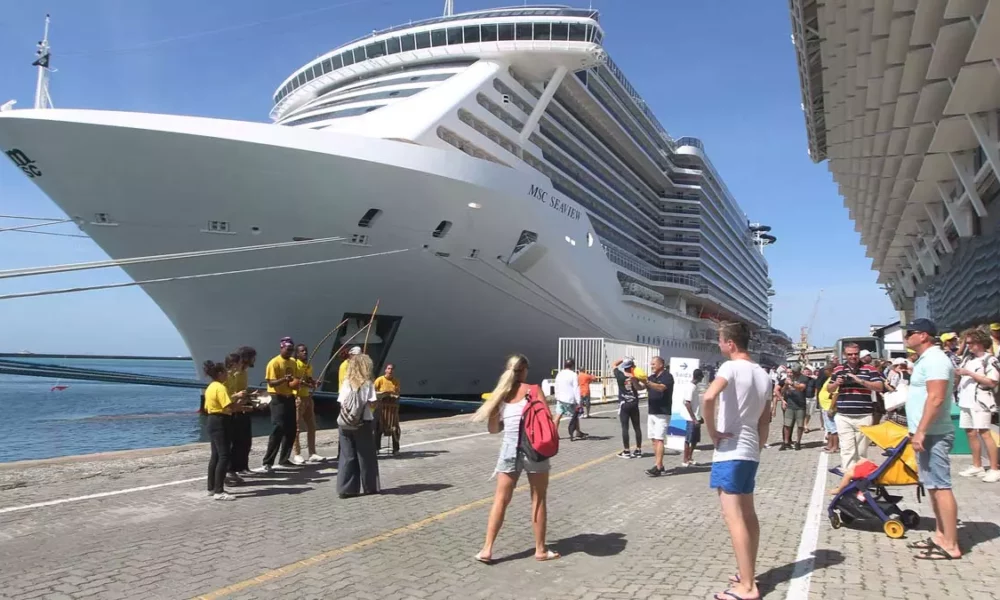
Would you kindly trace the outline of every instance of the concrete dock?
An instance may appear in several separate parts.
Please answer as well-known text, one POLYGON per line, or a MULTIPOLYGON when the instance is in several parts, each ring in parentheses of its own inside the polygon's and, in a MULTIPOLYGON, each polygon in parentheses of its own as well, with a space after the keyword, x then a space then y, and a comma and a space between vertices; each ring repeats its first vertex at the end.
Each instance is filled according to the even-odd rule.
MULTIPOLYGON (((336 467, 329 463, 255 478, 234 490, 240 498, 230 503, 213 502, 205 493, 208 446, 200 445, 1 465, 0 479, 0 598, 62 598, 384 598, 705 599, 723 590, 736 568, 715 493, 708 488, 708 466, 672 470, 669 476, 653 479, 643 474, 653 458, 619 460, 620 430, 613 406, 596 408, 594 417, 581 423, 593 439, 564 444, 554 462, 550 488, 548 541, 564 558, 546 564, 534 561, 528 496, 524 488, 516 493, 495 552, 499 563, 489 567, 472 561, 482 542, 495 483, 490 479, 500 441, 466 416, 404 423, 402 456, 379 461, 384 494, 340 501, 334 491, 336 467)), ((756 494, 762 529, 758 582, 766 598, 936 599, 1000 597, 1000 487, 958 477, 969 457, 953 459, 965 558, 958 561, 918 562, 904 544, 927 535, 919 530, 893 541, 882 533, 831 528, 824 512, 834 478, 825 474, 828 457, 820 452, 822 433, 808 434, 803 451, 764 450, 756 494)), ((336 455, 335 431, 319 432, 320 454, 336 455)), ((930 516, 929 500, 918 505, 912 488, 903 491, 905 506, 930 516)), ((266 440, 256 439, 251 465, 258 465, 266 440)), ((712 454, 705 445, 695 459, 707 464, 712 454)), ((668 470, 679 463, 679 456, 666 457, 668 470)), ((923 519, 922 529, 933 527, 933 516, 923 519)))

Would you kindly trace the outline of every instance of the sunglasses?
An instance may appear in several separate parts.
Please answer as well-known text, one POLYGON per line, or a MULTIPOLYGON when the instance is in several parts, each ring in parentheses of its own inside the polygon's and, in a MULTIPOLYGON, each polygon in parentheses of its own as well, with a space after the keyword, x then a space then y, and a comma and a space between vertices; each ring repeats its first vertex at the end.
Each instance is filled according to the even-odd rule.
POLYGON ((923 333, 925 332, 909 330, 905 332, 905 337, 908 338, 918 333, 923 333))

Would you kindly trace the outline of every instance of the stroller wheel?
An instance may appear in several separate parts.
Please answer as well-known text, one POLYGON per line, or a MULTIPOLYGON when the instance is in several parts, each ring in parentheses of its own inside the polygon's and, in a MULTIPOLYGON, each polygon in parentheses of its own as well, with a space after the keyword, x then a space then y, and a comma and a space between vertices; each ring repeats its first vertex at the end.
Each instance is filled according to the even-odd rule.
POLYGON ((919 526, 921 518, 917 512, 912 510, 903 510, 900 516, 900 520, 907 529, 913 529, 919 526))
POLYGON ((838 529, 843 526, 843 522, 838 512, 832 512, 829 517, 831 525, 833 529, 838 529))
POLYGON ((883 529, 887 536, 893 539, 898 539, 903 537, 905 530, 903 523, 895 519, 890 519, 884 523, 883 529))

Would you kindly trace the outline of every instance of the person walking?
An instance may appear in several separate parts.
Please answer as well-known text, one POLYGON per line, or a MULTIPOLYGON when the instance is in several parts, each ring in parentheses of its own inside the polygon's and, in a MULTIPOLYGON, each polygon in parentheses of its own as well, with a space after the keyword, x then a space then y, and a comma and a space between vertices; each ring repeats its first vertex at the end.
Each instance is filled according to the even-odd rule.
POLYGON ((229 501, 236 499, 225 491, 224 484, 228 468, 231 448, 231 416, 234 405, 243 401, 244 393, 240 391, 231 397, 225 386, 228 374, 224 364, 207 361, 203 365, 203 373, 212 380, 205 391, 205 411, 207 415, 206 427, 211 444, 211 452, 208 468, 207 487, 209 495, 219 501, 229 501))
POLYGON ((692 377, 692 382, 689 395, 681 395, 684 400, 684 405, 691 419, 687 422, 682 467, 688 467, 697 466, 693 458, 693 453, 701 439, 701 425, 703 421, 701 406, 701 398, 707 390, 707 386, 703 382, 704 375, 702 369, 694 369, 692 377))
POLYGON ((575 371, 576 365, 574 359, 570 358, 565 361, 563 367, 557 374, 554 383, 554 389, 557 409, 555 419, 556 428, 558 429, 561 419, 564 415, 570 418, 568 429, 570 441, 587 437, 585 433, 580 430, 579 423, 582 404, 582 397, 580 393, 579 379, 575 371))
POLYGON ((339 390, 338 400, 342 402, 342 407, 349 402, 348 398, 362 406, 360 426, 356 428, 350 428, 338 418, 339 445, 341 449, 338 467, 337 488, 338 496, 342 499, 357 496, 362 492, 366 494, 377 494, 381 491, 373 425, 374 418, 373 408, 377 398, 372 378, 373 364, 371 358, 364 354, 355 354, 349 359, 344 381, 339 390))
POLYGON ((388 433, 391 438, 393 456, 398 456, 401 435, 400 420, 400 403, 401 387, 398 379, 395 375, 395 368, 393 364, 388 364, 385 368, 384 374, 375 379, 374 386, 378 402, 379 415, 376 424, 375 448, 378 453, 381 449, 381 441, 382 435, 388 433))
POLYGON ((583 418, 590 419, 591 403, 591 384, 599 379, 584 369, 580 369, 578 376, 578 381, 581 397, 581 402, 585 411, 583 418))
POLYGON ((795 367, 786 381, 782 391, 782 407, 784 416, 783 429, 783 442, 778 450, 786 450, 793 447, 796 451, 801 450, 801 439, 803 434, 807 403, 805 395, 808 385, 808 379, 799 368, 795 367), (796 434, 796 424, 799 426, 796 434), (795 436, 793 445, 793 433, 795 436))
POLYGON ((876 368, 861 362, 861 352, 857 343, 848 343, 843 346, 846 363, 839 365, 835 368, 827 385, 828 391, 837 395, 834 405, 836 411, 835 422, 838 431, 842 471, 850 468, 858 459, 866 456, 868 447, 868 438, 862 434, 860 428, 874 424, 875 402, 872 392, 884 392, 883 378, 876 368))
POLYGON ((955 435, 950 415, 953 395, 954 367, 944 351, 935 344, 937 329, 933 321, 919 317, 906 325, 905 345, 915 351, 917 358, 913 368, 906 403, 911 445, 917 454, 919 480, 928 492, 936 519, 936 531, 932 537, 907 545, 912 549, 919 550, 916 558, 924 560, 953 560, 962 556, 957 537, 958 506, 952 491, 950 453, 953 446, 955 435))
POLYGON ((642 435, 640 421, 639 390, 645 388, 645 384, 635 373, 636 368, 634 358, 626 356, 616 361, 612 366, 617 383, 619 403, 619 417, 621 426, 623 445, 623 451, 617 455, 621 458, 638 458, 642 457, 641 446, 642 435), (629 452, 629 426, 630 422, 634 430, 636 439, 636 445, 634 451, 629 452))
POLYGON ((483 564, 492 564, 494 545, 504 520, 506 511, 522 471, 527 472, 532 505, 532 521, 535 544, 534 558, 539 561, 547 561, 560 558, 560 554, 548 549, 546 542, 547 514, 547 495, 550 467, 549 460, 533 461, 519 448, 522 415, 527 403, 526 396, 530 389, 526 384, 529 365, 527 358, 521 355, 514 355, 507 359, 504 371, 490 396, 475 413, 473 421, 486 422, 490 434, 503 434, 499 456, 494 472, 497 482, 493 503, 489 514, 484 545, 474 558, 483 564))
POLYGON ((297 373, 297 365, 293 356, 295 342, 289 337, 284 337, 279 344, 279 355, 273 358, 266 366, 265 377, 271 398, 269 405, 272 425, 272 429, 260 472, 267 473, 272 471, 276 460, 281 467, 291 467, 295 465, 290 461, 296 430, 295 394, 300 382, 297 373))
MULTIPOLYGON (((249 464, 249 458, 252 448, 253 435, 251 415, 255 409, 253 405, 249 403, 240 404, 239 410, 235 410, 231 418, 232 427, 230 463, 230 470, 241 476, 246 476, 252 474, 249 464)), ((248 382, 248 371, 255 366, 256 350, 248 345, 236 349, 240 359, 239 369, 233 374, 231 383, 227 383, 227 389, 230 385, 235 392, 245 392, 247 402, 256 392, 249 391, 248 382)))
POLYGON ((719 327, 719 349, 728 360, 721 365, 702 402, 703 414, 707 415, 706 427, 715 447, 709 485, 718 492, 724 519, 730 534, 739 573, 730 580, 731 588, 714 596, 718 600, 756 600, 762 597, 754 576, 760 540, 760 527, 754 504, 755 479, 762 449, 765 444, 770 421, 771 381, 766 371, 751 360, 747 350, 750 340, 750 329, 745 323, 726 323, 719 327))
POLYGON ((296 393, 295 403, 296 411, 296 428, 293 446, 294 455, 291 460, 295 465, 301 465, 307 462, 316 463, 324 461, 325 457, 319 455, 316 450, 316 422, 314 405, 313 392, 318 386, 313 377, 313 368, 309 362, 309 353, 306 344, 297 344, 295 351, 295 361, 300 383, 296 393), (306 427, 308 458, 303 457, 301 453, 300 437, 302 427, 306 427))
POLYGON ((665 361, 659 356, 652 358, 651 365, 651 372, 645 383, 647 389, 648 399, 647 433, 651 440, 654 451, 655 462, 654 466, 647 470, 646 474, 652 477, 657 477, 663 474, 665 470, 663 465, 664 447, 672 412, 672 401, 674 390, 674 380, 671 374, 665 369, 665 361))
POLYGON ((964 430, 967 437, 972 458, 972 466, 958 473, 964 477, 978 477, 988 483, 1000 483, 1000 463, 998 463, 998 448, 991 434, 990 425, 992 414, 996 409, 996 400, 994 394, 1000 380, 1000 361, 987 351, 991 343, 989 333, 980 329, 969 329, 961 334, 969 353, 955 373, 959 379, 957 395, 960 411, 959 428, 964 430), (984 446, 989 460, 989 470, 984 470, 982 463, 982 451, 984 446))

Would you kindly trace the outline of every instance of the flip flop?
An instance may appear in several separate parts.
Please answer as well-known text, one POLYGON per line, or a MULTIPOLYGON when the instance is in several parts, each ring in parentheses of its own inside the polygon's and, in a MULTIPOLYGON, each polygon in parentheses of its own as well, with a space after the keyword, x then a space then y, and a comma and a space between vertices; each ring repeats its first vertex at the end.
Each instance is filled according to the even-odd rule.
POLYGON ((760 600, 761 598, 759 595, 755 598, 748 598, 742 597, 738 595, 734 592, 730 590, 725 590, 725 591, 718 593, 714 595, 715 600, 760 600))
POLYGON ((942 560, 958 560, 962 558, 961 556, 956 557, 951 555, 945 550, 936 544, 934 543, 932 547, 924 550, 915 556, 916 559, 921 560, 935 561, 942 560))
POLYGON ((559 559, 562 556, 557 552, 551 550, 547 550, 546 554, 544 556, 540 556, 536 555, 535 560, 542 562, 559 559))
POLYGON ((493 561, 492 557, 488 558, 482 557, 481 554, 476 554, 474 557, 475 560, 483 564, 488 565, 492 565, 493 561))
POLYGON ((932 548, 936 545, 931 537, 924 538, 925 539, 910 543, 906 545, 907 548, 913 550, 928 550, 932 548))

